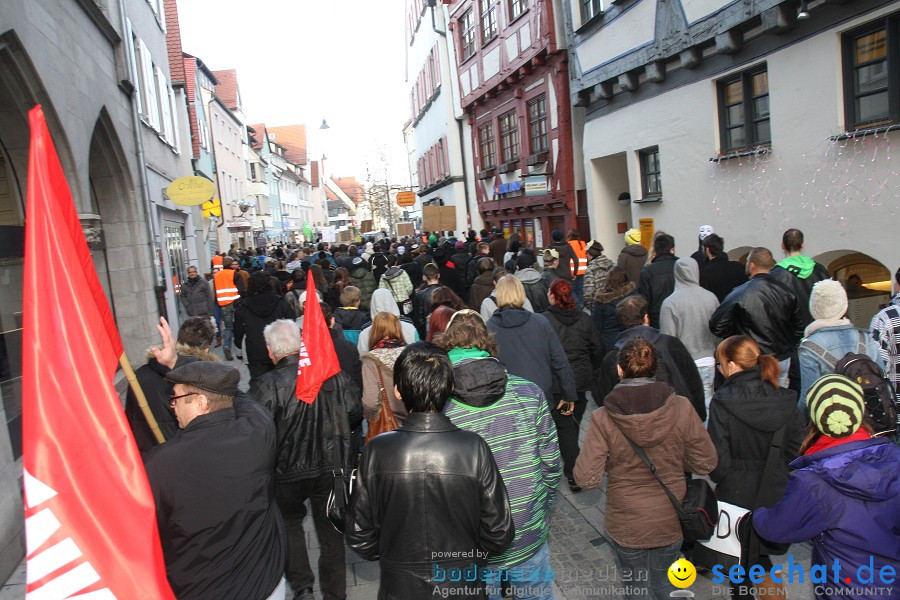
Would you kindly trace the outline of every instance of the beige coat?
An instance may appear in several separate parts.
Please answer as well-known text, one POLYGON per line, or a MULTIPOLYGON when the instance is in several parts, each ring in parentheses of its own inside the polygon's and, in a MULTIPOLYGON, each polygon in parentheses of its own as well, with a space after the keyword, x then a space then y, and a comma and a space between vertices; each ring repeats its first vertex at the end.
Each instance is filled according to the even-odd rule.
POLYGON ((609 475, 605 524, 608 534, 618 545, 629 548, 656 548, 670 545, 682 537, 677 513, 660 485, 623 436, 623 432, 644 449, 662 479, 677 498, 683 498, 686 491, 685 472, 708 474, 717 465, 717 455, 713 444, 695 410, 687 399, 676 395, 667 384, 648 379, 631 379, 619 384, 605 399, 605 407, 592 412, 590 425, 574 471, 575 481, 584 488, 595 488, 601 486, 605 474, 609 475))
POLYGON ((393 367, 396 360, 404 348, 376 349, 362 355, 362 368, 363 390, 362 400, 365 419, 371 419, 380 412, 381 396, 378 373, 380 367, 385 390, 392 409, 399 424, 403 421, 408 413, 401 400, 394 395, 393 367))

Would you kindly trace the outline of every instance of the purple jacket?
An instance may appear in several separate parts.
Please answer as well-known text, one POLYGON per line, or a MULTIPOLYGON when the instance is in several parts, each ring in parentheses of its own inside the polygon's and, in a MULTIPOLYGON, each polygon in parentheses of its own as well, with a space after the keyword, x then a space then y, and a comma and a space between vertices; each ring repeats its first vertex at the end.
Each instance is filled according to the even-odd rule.
POLYGON ((791 474, 782 500, 770 509, 759 509, 753 513, 753 524, 761 538, 780 543, 793 543, 809 540, 813 541, 812 564, 829 565, 829 584, 816 587, 816 599, 823 600, 829 597, 824 592, 830 588, 845 588, 844 597, 863 600, 886 597, 859 593, 867 587, 893 587, 897 593, 899 583, 881 584, 878 574, 882 566, 889 565, 900 575, 900 449, 889 440, 881 438, 847 443, 798 458, 789 465, 797 470, 791 474), (874 581, 866 586, 857 582, 857 571, 861 565, 869 566, 871 557, 874 567, 874 581), (841 564, 840 581, 833 583, 832 567, 836 558, 841 564), (845 584, 845 577, 851 577, 851 584, 845 584))

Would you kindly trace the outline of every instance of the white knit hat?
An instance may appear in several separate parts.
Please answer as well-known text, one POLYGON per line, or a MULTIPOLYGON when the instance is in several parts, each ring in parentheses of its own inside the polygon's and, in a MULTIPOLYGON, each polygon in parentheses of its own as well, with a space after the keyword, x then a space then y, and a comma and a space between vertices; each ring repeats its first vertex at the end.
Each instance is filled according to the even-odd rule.
POLYGON ((848 306, 848 299, 844 287, 837 281, 830 279, 825 279, 814 284, 810 297, 809 306, 810 312, 815 320, 837 320, 843 318, 847 312, 848 306))

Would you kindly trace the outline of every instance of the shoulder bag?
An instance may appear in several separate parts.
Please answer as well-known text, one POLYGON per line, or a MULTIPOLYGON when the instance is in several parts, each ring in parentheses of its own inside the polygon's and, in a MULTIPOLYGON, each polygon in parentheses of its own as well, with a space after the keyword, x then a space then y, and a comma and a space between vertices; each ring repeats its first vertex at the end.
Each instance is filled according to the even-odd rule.
POLYGON ((395 430, 399 426, 389 401, 387 391, 384 385, 382 370, 380 366, 376 366, 378 372, 380 401, 379 411, 377 415, 369 419, 368 424, 368 430, 365 439, 366 443, 379 434, 395 430))
POLYGON ((680 521, 684 542, 692 542, 704 540, 708 540, 714 532, 718 517, 718 504, 714 493, 708 482, 703 479, 691 479, 687 484, 687 489, 683 502, 679 501, 664 483, 657 473, 656 468, 643 449, 620 430, 622 434, 639 457, 649 469, 666 494, 675 509, 680 521))

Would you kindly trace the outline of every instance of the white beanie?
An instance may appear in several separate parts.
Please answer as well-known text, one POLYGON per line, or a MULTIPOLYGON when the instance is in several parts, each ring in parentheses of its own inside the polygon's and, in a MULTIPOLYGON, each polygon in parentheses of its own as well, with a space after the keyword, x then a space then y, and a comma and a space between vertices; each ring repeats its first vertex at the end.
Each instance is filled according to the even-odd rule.
POLYGON ((844 288, 838 281, 827 279, 815 283, 810 296, 809 307, 811 315, 817 320, 837 320, 843 318, 847 312, 848 306, 848 298, 844 288))

